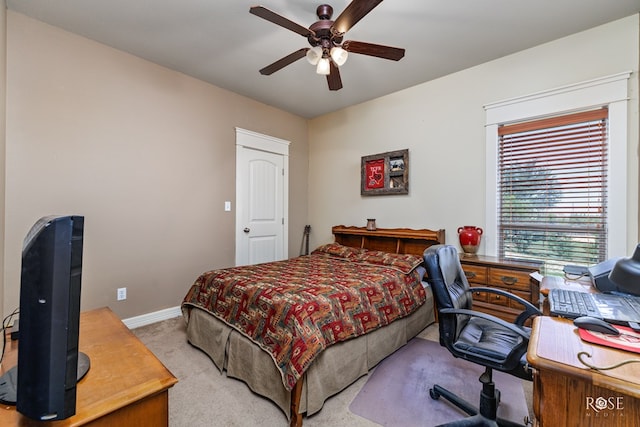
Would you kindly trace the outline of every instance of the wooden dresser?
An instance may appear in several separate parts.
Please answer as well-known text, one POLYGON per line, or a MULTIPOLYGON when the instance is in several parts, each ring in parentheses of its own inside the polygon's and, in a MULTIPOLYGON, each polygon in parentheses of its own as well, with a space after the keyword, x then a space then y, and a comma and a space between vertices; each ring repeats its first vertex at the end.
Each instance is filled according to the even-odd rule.
MULTIPOLYGON (((91 368, 77 386, 76 414, 68 419, 51 422, 34 421, 17 412, 14 406, 0 405, 0 426, 79 426, 83 425, 100 426, 121 426, 156 427, 168 425, 168 390, 178 381, 154 355, 120 320, 109 308, 81 312, 79 349, 90 357, 91 368)), ((7 348, 0 372, 16 364, 18 342, 7 340, 7 348)))
MULTIPOLYGON (((531 277, 531 273, 539 271, 541 264, 535 263, 508 261, 493 257, 480 255, 468 256, 461 254, 461 264, 471 287, 477 286, 492 287, 505 290, 521 297, 530 302, 537 307, 539 306, 539 282, 531 277)), ((473 296, 473 309, 491 314, 508 321, 513 321, 522 309, 522 305, 499 295, 482 292, 475 292, 473 296)))

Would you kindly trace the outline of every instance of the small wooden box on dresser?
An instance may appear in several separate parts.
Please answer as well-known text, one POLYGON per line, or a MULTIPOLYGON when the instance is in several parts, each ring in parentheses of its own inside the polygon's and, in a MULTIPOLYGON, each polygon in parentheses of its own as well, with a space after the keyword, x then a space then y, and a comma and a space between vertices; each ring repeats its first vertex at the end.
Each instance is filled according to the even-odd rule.
MULTIPOLYGON (((537 307, 539 306, 539 282, 530 275, 540 270, 541 263, 504 260, 497 257, 479 255, 467 256, 461 253, 460 258, 462 267, 471 287, 480 286, 498 288, 508 291, 530 302, 537 307)), ((481 292, 474 292, 473 299, 473 309, 491 314, 508 321, 513 322, 518 314, 522 309, 522 305, 500 295, 481 292)))

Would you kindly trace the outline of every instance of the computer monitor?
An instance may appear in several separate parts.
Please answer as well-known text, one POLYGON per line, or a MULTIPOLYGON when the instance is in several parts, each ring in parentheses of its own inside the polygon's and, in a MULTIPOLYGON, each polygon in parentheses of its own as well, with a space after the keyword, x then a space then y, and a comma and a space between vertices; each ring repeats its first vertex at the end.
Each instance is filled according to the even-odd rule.
POLYGON ((616 285, 619 292, 640 296, 640 243, 636 247, 632 256, 628 258, 623 258, 618 260, 613 267, 608 277, 616 285))
POLYGON ((38 420, 58 420, 67 418, 75 414, 76 404, 76 384, 89 368, 89 358, 78 351, 84 223, 84 216, 49 216, 42 218, 33 225, 23 241, 19 318, 18 364, 0 379, 0 401, 8 404, 15 403, 17 411, 30 418, 38 420))

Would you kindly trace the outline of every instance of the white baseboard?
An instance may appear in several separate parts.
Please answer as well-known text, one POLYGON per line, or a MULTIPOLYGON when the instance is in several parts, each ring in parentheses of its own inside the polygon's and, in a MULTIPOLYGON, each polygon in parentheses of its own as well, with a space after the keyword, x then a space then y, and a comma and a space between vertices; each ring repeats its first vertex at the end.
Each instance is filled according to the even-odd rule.
POLYGON ((129 329, 133 329, 139 327, 144 326, 161 321, 176 317, 183 315, 182 314, 180 306, 173 307, 142 315, 121 320, 129 329))

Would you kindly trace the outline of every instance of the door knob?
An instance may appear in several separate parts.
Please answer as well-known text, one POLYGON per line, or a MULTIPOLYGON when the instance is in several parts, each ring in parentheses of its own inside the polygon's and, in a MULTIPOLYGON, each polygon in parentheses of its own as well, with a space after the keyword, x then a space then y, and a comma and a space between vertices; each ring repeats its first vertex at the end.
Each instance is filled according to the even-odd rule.
POLYGON ((244 233, 248 233, 250 232, 250 228, 246 227, 243 229, 244 233))

